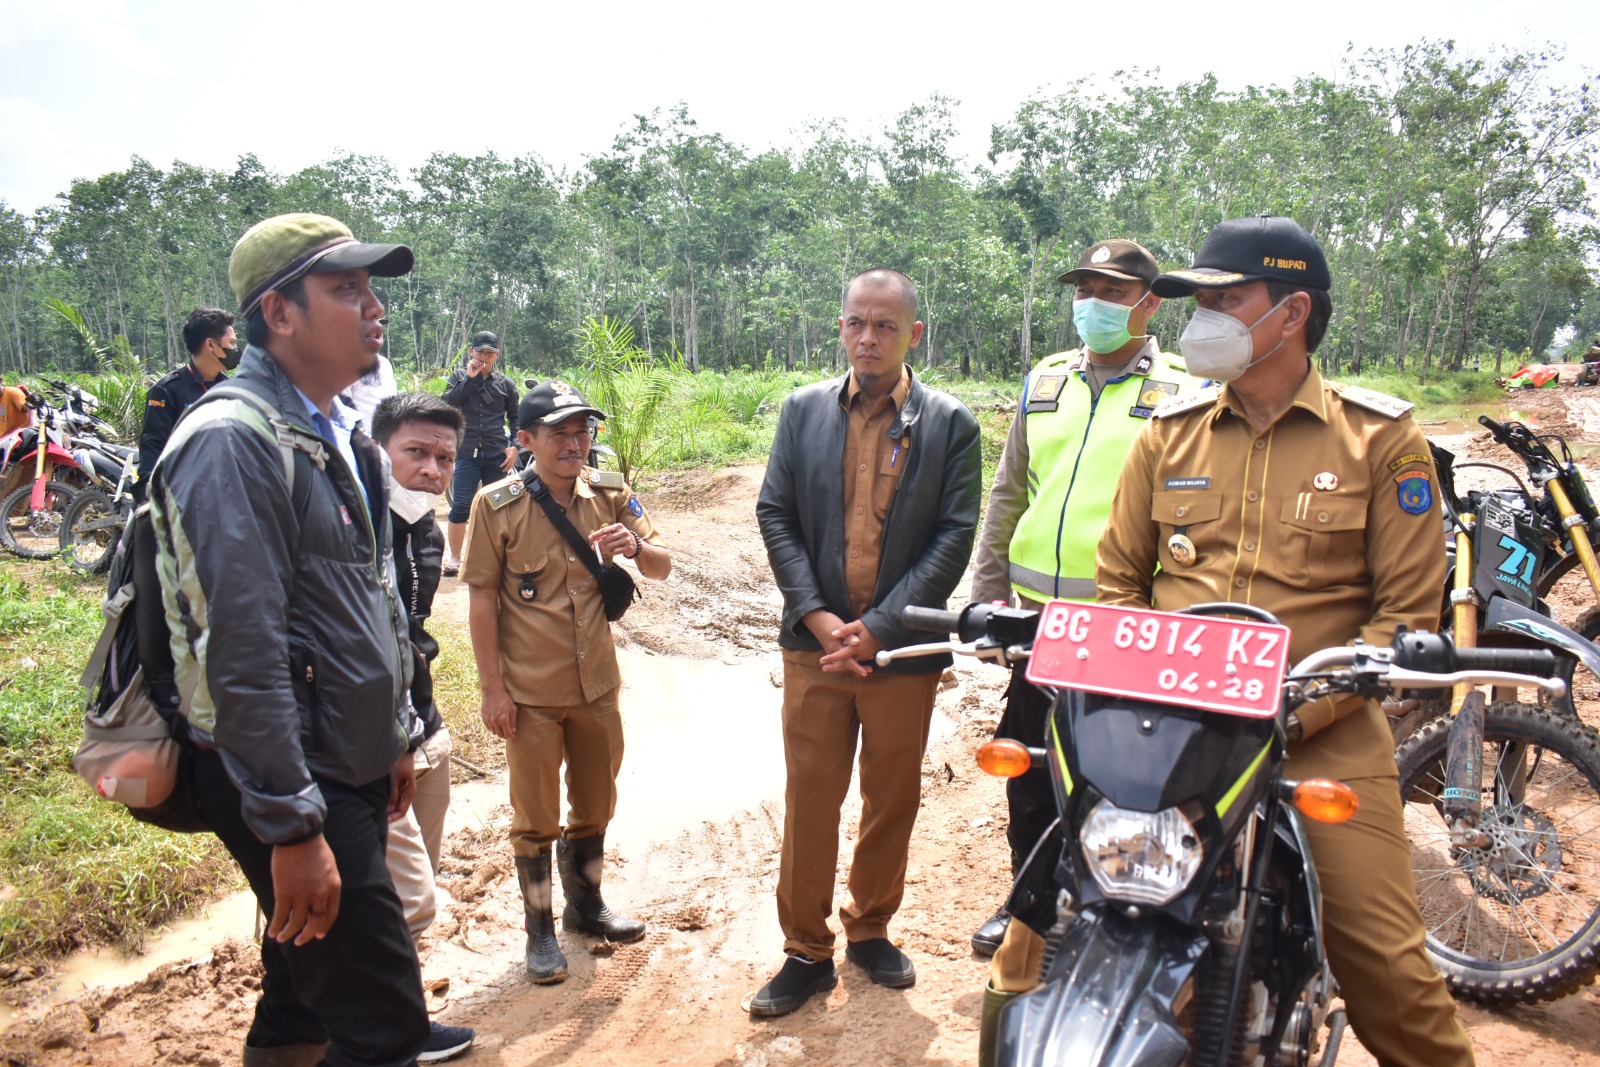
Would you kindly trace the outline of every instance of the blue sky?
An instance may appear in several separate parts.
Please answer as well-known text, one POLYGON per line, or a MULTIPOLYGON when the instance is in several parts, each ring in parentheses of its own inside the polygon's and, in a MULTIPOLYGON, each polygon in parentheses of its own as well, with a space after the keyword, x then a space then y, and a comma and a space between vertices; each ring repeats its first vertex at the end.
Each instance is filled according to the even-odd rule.
POLYGON ((586 4, 484 0, 356 4, 335 0, 210 0, 0 0, 0 199, 23 211, 48 203, 74 180, 122 168, 135 153, 164 168, 176 159, 224 170, 248 150, 277 172, 291 171, 345 150, 387 156, 404 171, 435 151, 533 153, 569 169, 604 151, 630 115, 684 101, 700 125, 754 150, 798 140, 797 130, 813 119, 840 117, 861 134, 883 129, 904 108, 936 91, 957 99, 962 151, 981 157, 991 123, 1005 120, 1030 94, 1133 67, 1175 84, 1214 71, 1226 87, 1291 83, 1297 75, 1336 75, 1347 49, 1394 48, 1426 38, 1449 39, 1475 53, 1501 43, 1534 49, 1558 41, 1571 77, 1600 66, 1600 5, 1589 0, 1503 6, 1476 0, 1394 2, 1183 4, 879 4, 825 0, 768 5, 621 0, 586 4))

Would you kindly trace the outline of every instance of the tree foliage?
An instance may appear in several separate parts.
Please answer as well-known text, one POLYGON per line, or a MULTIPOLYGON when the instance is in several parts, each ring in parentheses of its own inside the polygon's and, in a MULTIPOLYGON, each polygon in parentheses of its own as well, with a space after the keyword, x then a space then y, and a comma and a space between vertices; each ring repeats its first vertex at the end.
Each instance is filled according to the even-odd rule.
MULTIPOLYGON (((181 321, 194 305, 232 306, 225 270, 232 243, 251 223, 276 212, 311 209, 341 217, 364 239, 405 241, 418 253, 413 274, 379 284, 388 308, 390 357, 425 377, 450 364, 478 328, 501 333, 517 365, 549 372, 593 361, 597 339, 585 322, 628 327, 640 352, 696 370, 823 370, 838 365, 834 326, 842 285, 861 268, 895 266, 918 280, 928 330, 919 361, 960 373, 1014 375, 1042 353, 1072 346, 1066 294, 1053 282, 1091 242, 1114 235, 1141 241, 1166 265, 1187 264, 1216 221, 1256 213, 1291 214, 1323 241, 1333 267, 1335 318, 1320 357, 1326 370, 1389 369, 1426 377, 1597 330, 1594 83, 1554 78, 1555 53, 1511 50, 1471 56, 1438 41, 1350 56, 1337 76, 1226 92, 1212 76, 1171 87, 1140 71, 1021 102, 1012 118, 993 127, 987 156, 972 166, 955 154, 958 103, 936 95, 909 108, 877 136, 856 137, 840 122, 815 122, 786 147, 755 153, 700 127, 684 106, 637 116, 577 172, 556 171, 534 156, 436 154, 403 176, 386 159, 346 154, 291 174, 275 174, 247 154, 230 174, 176 162, 165 171, 136 156, 126 170, 77 181, 52 205, 27 216, 0 203, 0 369, 91 368, 80 330, 45 305, 50 297, 82 310, 82 329, 126 342, 152 372, 182 362, 181 321)), ((1174 302, 1154 322, 1164 346, 1174 347, 1186 310, 1174 302)))

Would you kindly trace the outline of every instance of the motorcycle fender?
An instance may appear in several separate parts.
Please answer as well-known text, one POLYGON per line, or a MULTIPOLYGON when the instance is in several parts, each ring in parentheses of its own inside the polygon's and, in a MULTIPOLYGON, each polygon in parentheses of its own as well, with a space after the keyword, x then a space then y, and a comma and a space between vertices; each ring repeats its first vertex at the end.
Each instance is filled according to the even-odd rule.
POLYGON ((1531 609, 1497 597, 1488 604, 1483 629, 1518 634, 1564 651, 1578 659, 1595 676, 1600 677, 1600 649, 1576 632, 1531 609))
POLYGON ((49 462, 68 466, 74 469, 81 469, 77 457, 52 441, 47 446, 46 458, 49 462))
POLYGON ((1064 934, 1044 983, 1007 1003, 998 1019, 996 1062, 1023 1067, 1070 1064, 1076 1067, 1177 1067, 1185 1061, 1189 1044, 1176 1023, 1174 1005, 1207 945, 1205 937, 1166 922, 1127 919, 1113 912, 1084 916, 1064 934))

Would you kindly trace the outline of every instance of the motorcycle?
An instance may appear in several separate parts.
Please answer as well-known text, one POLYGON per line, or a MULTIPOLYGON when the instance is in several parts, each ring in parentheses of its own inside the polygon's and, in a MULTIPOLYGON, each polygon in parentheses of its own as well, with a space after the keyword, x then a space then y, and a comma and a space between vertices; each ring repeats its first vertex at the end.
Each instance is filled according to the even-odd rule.
POLYGON ((37 412, 39 425, 15 432, 0 448, 0 469, 6 472, 0 480, 0 545, 25 558, 49 558, 58 550, 66 510, 79 491, 93 486, 108 491, 119 482, 128 449, 103 441, 114 429, 93 414, 100 401, 92 394, 72 384, 50 379, 49 384, 59 398, 59 404, 51 404, 42 393, 30 393, 26 403, 37 412))
POLYGON ((117 480, 107 489, 97 486, 80 490, 63 513, 60 534, 60 547, 71 567, 88 573, 101 574, 109 571, 117 544, 135 509, 133 486, 138 480, 137 449, 94 441, 87 446, 97 460, 101 458, 121 463, 117 480))
POLYGON ((1006 909, 1046 942, 1040 984, 1000 1010, 994 1050, 996 1063, 1161 1067, 1265 1064, 1292 1067, 1333 1063, 1346 1025, 1322 943, 1320 888, 1301 820, 1343 821, 1355 813, 1356 796, 1345 784, 1325 779, 1289 781, 1281 773, 1294 710, 1306 702, 1340 692, 1368 696, 1468 682, 1564 689, 1550 653, 1495 649, 1457 651, 1440 635, 1402 632, 1387 649, 1359 644, 1324 650, 1288 667, 1289 631, 1267 612, 1242 604, 1206 604, 1176 614, 1054 600, 1040 613, 977 603, 955 613, 908 607, 902 617, 911 628, 957 634, 957 639, 878 653, 880 665, 908 656, 953 651, 1005 666, 1026 662, 1026 677, 1052 698, 1045 748, 1029 749, 1005 739, 980 748, 980 766, 1002 776, 1048 771, 1060 813, 1021 868, 1006 909))

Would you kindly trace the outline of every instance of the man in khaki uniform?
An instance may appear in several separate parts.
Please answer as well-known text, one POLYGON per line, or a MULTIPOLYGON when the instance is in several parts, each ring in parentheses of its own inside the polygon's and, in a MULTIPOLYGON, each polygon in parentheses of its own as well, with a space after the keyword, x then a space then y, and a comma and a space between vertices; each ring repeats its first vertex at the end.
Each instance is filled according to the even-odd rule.
MULTIPOLYGON (((1398 626, 1436 630, 1445 563, 1439 536, 1441 518, 1426 441, 1408 414, 1411 405, 1371 391, 1325 383, 1309 357, 1321 340, 1331 313, 1330 279, 1321 247, 1287 217, 1223 221, 1208 237, 1193 268, 1164 274, 1153 287, 1164 298, 1194 294, 1198 306, 1180 341, 1190 373, 1228 383, 1163 405, 1129 454, 1097 561, 1101 602, 1175 610, 1204 601, 1247 602, 1276 614, 1292 630, 1291 659, 1358 639, 1387 646, 1398 626)), ((1359 794, 1359 812, 1348 824, 1305 823, 1323 890, 1326 949, 1357 1036, 1384 1067, 1468 1067, 1474 1058, 1450 996, 1426 952, 1402 818, 1390 732, 1378 703, 1348 694, 1302 707, 1291 723, 1287 775, 1341 778, 1359 794)))
POLYGON ((511 835, 527 925, 526 968, 535 982, 554 983, 566 978, 566 961, 554 936, 550 845, 556 843, 565 900, 563 925, 611 941, 630 942, 644 936, 645 923, 615 915, 600 894, 605 831, 614 813, 623 739, 618 702, 620 675, 598 581, 534 496, 540 481, 571 523, 609 563, 618 556, 633 561, 643 576, 663 580, 671 573, 672 559, 638 500, 618 474, 585 467, 594 420, 606 417, 568 384, 554 380, 534 387, 519 403, 517 441, 533 455, 537 482, 518 475, 487 487, 472 504, 460 577, 470 586, 469 623, 482 694, 481 717, 490 731, 506 740, 513 817, 511 835), (563 757, 567 765, 569 819, 564 828, 560 820, 560 776, 563 757))

